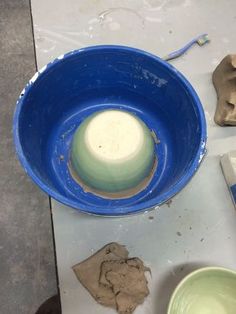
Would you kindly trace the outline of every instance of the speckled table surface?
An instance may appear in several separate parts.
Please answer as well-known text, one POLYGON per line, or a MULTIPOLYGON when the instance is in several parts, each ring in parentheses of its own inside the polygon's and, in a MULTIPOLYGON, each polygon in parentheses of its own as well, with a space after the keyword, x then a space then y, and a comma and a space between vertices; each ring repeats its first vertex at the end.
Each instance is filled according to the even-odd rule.
POLYGON ((173 1, 161 0, 139 0, 135 1, 115 0, 111 1, 61 0, 42 1, 32 0, 37 59, 39 67, 66 51, 90 45, 109 43, 122 44, 141 48, 161 56, 177 48, 196 35, 207 32, 211 39, 211 43, 201 48, 196 46, 190 52, 179 59, 172 62, 190 81, 199 95, 204 107, 208 126, 208 153, 199 170, 187 187, 173 199, 171 204, 162 206, 152 211, 131 217, 115 218, 103 218, 87 216, 53 201, 52 205, 58 269, 63 313, 70 314, 81 313, 113 313, 113 311, 97 305, 82 286, 78 282, 70 267, 88 256, 108 242, 115 241, 126 245, 132 256, 140 256, 152 270, 152 278, 149 283, 151 292, 145 303, 137 309, 135 313, 165 313, 170 294, 181 278, 192 270, 207 265, 218 265, 236 269, 236 214, 219 165, 220 155, 236 147, 236 128, 222 128, 215 125, 213 119, 216 101, 216 95, 211 82, 212 71, 225 55, 236 51, 235 31, 236 23, 236 2, 232 0, 228 1, 180 0, 173 1))

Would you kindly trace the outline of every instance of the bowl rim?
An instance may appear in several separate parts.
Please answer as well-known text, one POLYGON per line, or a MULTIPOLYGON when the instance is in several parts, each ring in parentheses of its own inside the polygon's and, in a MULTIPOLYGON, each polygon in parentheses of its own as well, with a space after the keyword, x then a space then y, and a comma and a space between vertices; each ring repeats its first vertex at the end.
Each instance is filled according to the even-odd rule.
POLYGON ((208 267, 203 267, 198 269, 191 272, 182 279, 178 284, 174 290, 169 301, 168 306, 167 314, 171 314, 172 307, 175 300, 176 296, 179 291, 188 280, 189 282, 189 280, 197 275, 202 273, 213 272, 217 271, 223 273, 227 273, 236 276, 236 271, 235 271, 231 269, 219 266, 206 266, 208 267))
POLYGON ((58 57, 36 72, 23 89, 16 103, 15 111, 13 117, 13 134, 16 152, 19 160, 24 170, 41 189, 54 199, 65 205, 69 206, 83 212, 96 215, 117 216, 133 214, 157 207, 166 202, 183 189, 193 176, 199 167, 206 152, 207 130, 204 112, 200 99, 190 83, 179 71, 167 62, 153 54, 137 48, 119 45, 97 45, 71 51, 58 57), (196 154, 187 172, 167 191, 158 196, 147 201, 130 206, 118 206, 115 208, 110 209, 109 206, 97 206, 85 204, 77 200, 75 201, 64 196, 43 182, 37 175, 27 160, 21 145, 19 133, 19 117, 25 100, 31 88, 38 79, 57 64, 79 55, 94 51, 100 51, 102 50, 112 50, 123 51, 140 54, 152 59, 154 61, 159 63, 178 78, 191 95, 194 103, 199 115, 199 122, 201 133, 200 143, 196 154))

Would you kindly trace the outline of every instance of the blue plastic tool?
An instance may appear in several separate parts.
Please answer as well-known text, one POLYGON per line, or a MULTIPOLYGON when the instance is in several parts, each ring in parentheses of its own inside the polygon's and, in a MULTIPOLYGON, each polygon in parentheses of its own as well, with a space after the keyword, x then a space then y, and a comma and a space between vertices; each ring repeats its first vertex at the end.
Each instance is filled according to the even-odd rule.
POLYGON ((186 44, 181 48, 180 49, 170 53, 166 56, 163 57, 163 60, 168 61, 172 60, 173 59, 177 58, 181 56, 189 50, 194 44, 199 44, 197 45, 202 46, 209 42, 210 42, 208 35, 209 34, 203 34, 194 38, 189 42, 186 44))

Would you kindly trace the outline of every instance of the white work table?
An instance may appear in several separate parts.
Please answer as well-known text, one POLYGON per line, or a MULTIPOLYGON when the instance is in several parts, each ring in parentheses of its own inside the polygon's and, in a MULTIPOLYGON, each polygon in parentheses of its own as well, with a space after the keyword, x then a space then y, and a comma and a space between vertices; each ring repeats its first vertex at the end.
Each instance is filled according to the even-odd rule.
POLYGON ((236 269, 236 214, 219 163, 220 155, 236 148, 236 127, 222 128, 216 125, 213 120, 216 103, 216 96, 211 80, 212 71, 225 55, 236 52, 235 32, 236 28, 236 2, 232 0, 227 1, 203 0, 98 0, 32 0, 32 9, 36 47, 37 62, 39 68, 61 54, 74 49, 99 44, 121 44, 140 48, 161 56, 179 48, 193 37, 202 33, 208 33, 212 43, 202 47, 196 46, 185 55, 172 62, 187 78, 196 90, 204 107, 208 128, 207 154, 198 172, 187 186, 167 205, 160 206, 152 211, 133 216, 117 218, 109 218, 89 216, 62 205, 52 199, 52 208, 62 310, 62 314, 81 314, 88 313, 105 314, 116 313, 112 310, 98 305, 76 279, 71 267, 84 259, 109 242, 116 241, 127 246, 131 256, 138 256, 152 269, 152 278, 149 278, 150 295, 143 305, 137 308, 135 314, 164 314, 171 293, 176 285, 187 273, 202 266, 215 265, 236 269))

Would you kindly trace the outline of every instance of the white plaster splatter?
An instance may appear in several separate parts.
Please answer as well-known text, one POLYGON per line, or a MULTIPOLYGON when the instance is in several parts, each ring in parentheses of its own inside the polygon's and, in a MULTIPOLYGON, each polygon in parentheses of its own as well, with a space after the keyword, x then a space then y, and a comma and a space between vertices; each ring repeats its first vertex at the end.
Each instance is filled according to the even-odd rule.
POLYGON ((35 82, 39 75, 39 72, 36 72, 32 78, 30 79, 29 83, 32 84, 35 82))
POLYGON ((205 149, 206 144, 205 141, 202 141, 201 148, 204 149, 205 149))
POLYGON ((37 72, 42 73, 46 70, 47 66, 47 65, 44 66, 37 72))
POLYGON ((202 160, 206 153, 206 142, 204 141, 202 141, 201 148, 201 152, 199 157, 198 164, 200 164, 202 160))
POLYGON ((23 97, 25 93, 25 89, 24 87, 20 94, 20 97, 23 97))
POLYGON ((64 54, 62 54, 56 58, 58 59, 59 60, 60 60, 64 58, 64 54))
POLYGON ((168 81, 164 79, 159 77, 153 73, 152 73, 149 71, 145 69, 142 70, 142 71, 144 78, 150 81, 151 83, 151 84, 155 85, 160 88, 161 87, 164 85, 165 85, 169 82, 168 81))
POLYGON ((205 152, 204 152, 200 154, 198 163, 200 164, 205 154, 205 152))

